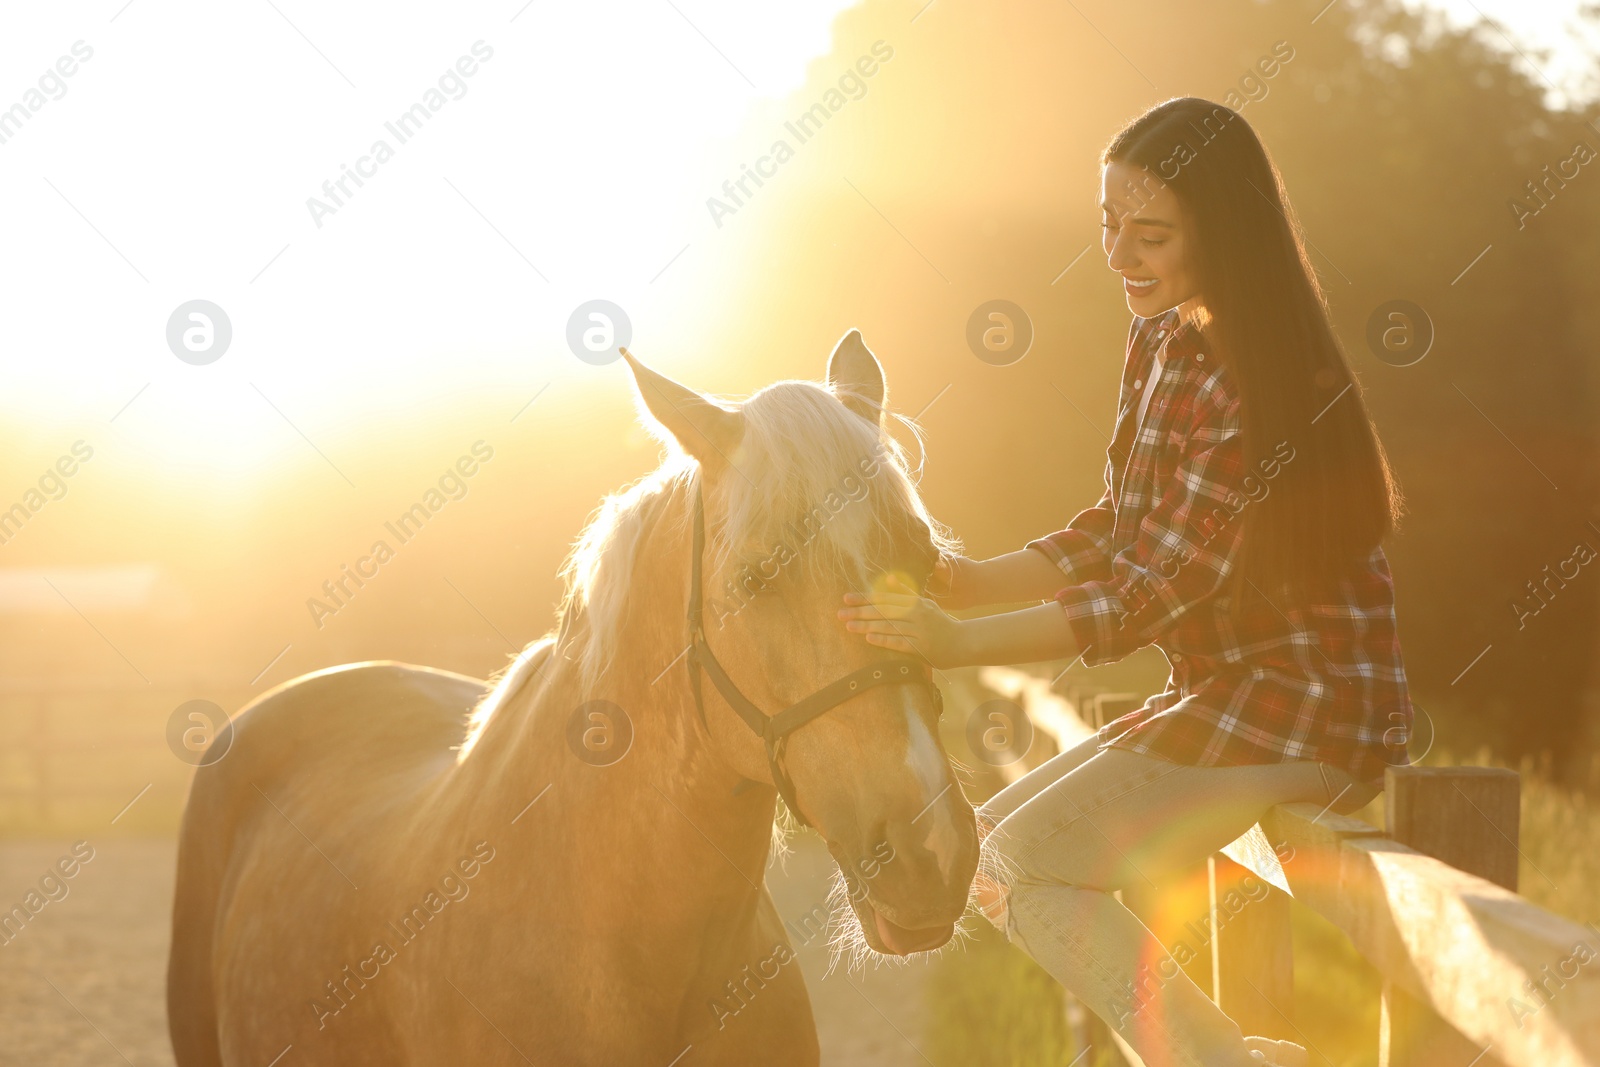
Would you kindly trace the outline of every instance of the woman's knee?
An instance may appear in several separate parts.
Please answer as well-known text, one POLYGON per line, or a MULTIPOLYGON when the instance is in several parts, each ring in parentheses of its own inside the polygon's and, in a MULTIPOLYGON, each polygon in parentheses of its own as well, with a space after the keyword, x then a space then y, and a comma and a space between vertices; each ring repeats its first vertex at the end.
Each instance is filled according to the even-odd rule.
POLYGON ((1020 875, 1010 882, 1004 894, 1000 927, 1008 939, 1026 949, 1029 937, 1037 941, 1042 932, 1058 940, 1077 941, 1071 932, 1087 930, 1092 927, 1094 914, 1103 896, 1100 892, 1055 881, 1020 875))

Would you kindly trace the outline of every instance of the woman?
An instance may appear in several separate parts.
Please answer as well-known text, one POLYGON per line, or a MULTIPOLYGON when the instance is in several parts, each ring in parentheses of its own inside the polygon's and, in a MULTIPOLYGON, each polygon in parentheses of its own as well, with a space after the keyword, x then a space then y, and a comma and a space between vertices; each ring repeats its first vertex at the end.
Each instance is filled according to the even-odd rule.
POLYGON ((1303 1063, 1300 1046, 1244 1037, 1111 892, 1195 865, 1248 830, 1271 805, 1301 800, 1353 812, 1378 794, 1386 764, 1401 761, 1411 710, 1397 635, 1391 576, 1380 543, 1399 515, 1399 498, 1352 372, 1336 339, 1275 168, 1251 128, 1234 110, 1185 97, 1160 104, 1119 132, 1102 157, 1103 245, 1134 314, 1103 498, 1060 531, 993 560, 941 560, 927 592, 950 609, 1047 599, 1047 604, 960 621, 897 580, 885 593, 846 597, 845 624, 875 646, 919 653, 939 667, 1081 657, 1090 666, 1114 662, 1151 643, 1172 663, 1167 690, 1005 789, 979 812, 1006 877, 979 888, 986 916, 1127 1040, 1149 1066, 1303 1063))

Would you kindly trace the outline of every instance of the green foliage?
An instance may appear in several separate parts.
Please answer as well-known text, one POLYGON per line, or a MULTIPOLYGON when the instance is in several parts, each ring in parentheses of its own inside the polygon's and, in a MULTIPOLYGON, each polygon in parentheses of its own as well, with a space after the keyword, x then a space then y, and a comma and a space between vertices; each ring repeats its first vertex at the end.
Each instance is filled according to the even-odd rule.
POLYGON ((1336 1067, 1378 1067, 1378 1043, 1380 976, 1358 953, 1343 932, 1308 909, 1296 906, 1291 909, 1295 964, 1295 1021, 1308 1046, 1324 1059, 1313 1062, 1330 1063, 1336 1067))
POLYGON ((1522 857, 1519 878, 1520 893, 1541 906, 1579 922, 1600 922, 1600 806, 1592 796, 1558 785, 1541 776, 1530 776, 1524 767, 1522 802, 1522 857))
POLYGON ((1066 1001, 1060 986, 1024 954, 1013 947, 987 923, 979 922, 964 949, 941 956, 926 987, 930 1005, 927 1050, 937 1067, 1059 1067, 1070 1062, 1077 1051, 1066 1018, 1066 1001))
MULTIPOLYGON (((1581 923, 1600 923, 1600 800, 1600 758, 1591 763, 1584 786, 1578 789, 1552 780, 1549 761, 1525 758, 1518 767, 1522 779, 1518 893, 1541 907, 1581 923)), ((1470 762, 1477 765, 1503 765, 1483 749, 1470 762)))

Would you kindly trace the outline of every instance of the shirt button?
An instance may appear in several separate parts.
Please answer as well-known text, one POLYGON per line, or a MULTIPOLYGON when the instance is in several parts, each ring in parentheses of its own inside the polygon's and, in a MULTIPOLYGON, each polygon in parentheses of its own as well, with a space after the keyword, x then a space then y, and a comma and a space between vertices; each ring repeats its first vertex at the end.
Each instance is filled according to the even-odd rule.
POLYGON ((1197 362, 1203 362, 1206 356, 1202 353, 1198 353, 1195 358, 1197 362))
POLYGON ((1170 658, 1171 662, 1175 664, 1182 662, 1183 658, 1181 654, 1173 654, 1170 658))
POLYGON ((1133 388, 1136 389, 1142 388, 1143 384, 1142 379, 1136 379, 1133 384, 1133 388))

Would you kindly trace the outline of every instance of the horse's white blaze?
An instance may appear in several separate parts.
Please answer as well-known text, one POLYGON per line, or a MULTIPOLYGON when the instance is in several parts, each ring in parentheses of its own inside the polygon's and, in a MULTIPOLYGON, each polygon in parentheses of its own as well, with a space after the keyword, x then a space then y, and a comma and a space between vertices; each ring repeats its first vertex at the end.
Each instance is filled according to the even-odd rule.
POLYGON ((914 772, 925 791, 923 803, 931 802, 944 785, 946 765, 933 736, 919 712, 913 705, 905 709, 908 731, 908 742, 906 760, 908 767, 914 772))
POLYGON ((948 766, 930 729, 915 707, 908 707, 906 711, 908 730, 906 762, 922 786, 917 823, 926 829, 924 844, 934 855, 942 872, 951 870, 957 857, 959 838, 955 824, 947 815, 942 801, 944 790, 955 787, 948 777, 948 766))

